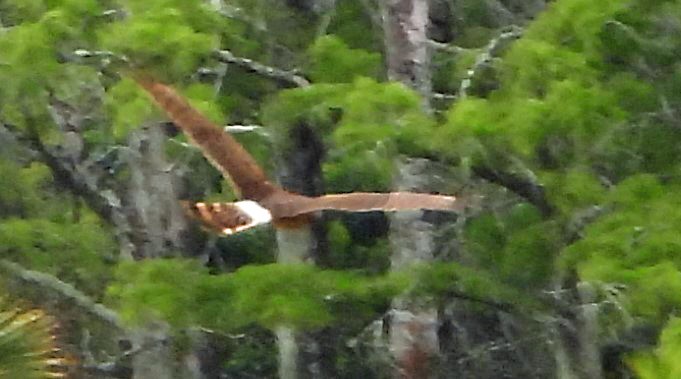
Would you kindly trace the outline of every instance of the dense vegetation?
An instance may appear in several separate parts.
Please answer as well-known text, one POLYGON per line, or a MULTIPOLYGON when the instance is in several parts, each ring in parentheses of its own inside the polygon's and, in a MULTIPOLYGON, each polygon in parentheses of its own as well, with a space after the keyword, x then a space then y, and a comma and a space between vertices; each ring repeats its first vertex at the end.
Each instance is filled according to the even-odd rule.
MULTIPOLYGON (((324 371, 332 377, 383 377, 390 364, 371 340, 368 325, 384 316, 395 295, 436 306, 441 318, 439 373, 470 377, 586 377, 587 373, 561 371, 570 357, 578 362, 594 361, 602 378, 678 378, 681 374, 681 323, 675 310, 681 306, 681 152, 681 0, 597 0, 515 1, 433 1, 430 34, 433 39, 432 84, 435 93, 426 108, 419 93, 387 78, 382 34, 375 1, 192 1, 0 0, 0 258, 55 277, 114 310, 127 329, 167 321, 179 351, 188 351, 198 326, 207 333, 221 373, 230 377, 272 377, 277 371, 272 331, 282 324, 310 332, 324 351, 324 371), (178 199, 233 200, 233 190, 165 120, 127 74, 139 70, 175 86, 212 119, 222 124, 259 125, 254 131, 236 136, 270 173, 284 181, 302 141, 319 139, 321 189, 326 192, 383 191, 393 188, 400 159, 425 158, 445 173, 438 191, 485 195, 465 215, 436 218, 438 246, 434 261, 402 272, 390 271, 389 219, 379 214, 324 216, 318 265, 276 265, 274 232, 266 227, 218 240, 183 220, 178 234, 158 236, 178 226, 171 212, 178 199), (509 29, 511 23, 522 27, 522 36, 495 45, 509 29), (162 131, 160 149, 154 149, 154 131, 162 131), (170 195, 160 183, 175 183, 170 195), (158 152, 159 161, 144 158, 158 152)), ((37 280, 24 287, 13 271, 0 267, 7 289, 1 295, 34 302, 65 317, 67 343, 84 355, 83 336, 96 335, 91 345, 96 361, 128 352, 81 301, 45 299, 37 280)), ((0 360, 0 377, 16 363, 0 360)), ((0 348, 3 322, 0 308, 0 348)))

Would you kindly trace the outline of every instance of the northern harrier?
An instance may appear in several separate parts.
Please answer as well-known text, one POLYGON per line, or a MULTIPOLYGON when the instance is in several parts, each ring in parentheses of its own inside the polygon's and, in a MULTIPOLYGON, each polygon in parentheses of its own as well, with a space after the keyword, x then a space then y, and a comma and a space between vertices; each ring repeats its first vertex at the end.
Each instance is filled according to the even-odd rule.
POLYGON ((198 203, 188 206, 191 212, 201 220, 205 226, 220 233, 231 234, 265 223, 273 222, 276 227, 294 227, 306 223, 313 213, 324 210, 334 210, 355 212, 414 210, 458 211, 463 209, 461 202, 450 196, 406 192, 329 194, 317 197, 310 197, 289 192, 269 181, 263 171, 249 153, 231 136, 196 110, 172 88, 164 84, 145 78, 136 77, 137 82, 150 94, 157 105, 164 109, 170 118, 189 138, 195 144, 202 149, 204 155, 232 184, 243 200, 230 203, 198 203))

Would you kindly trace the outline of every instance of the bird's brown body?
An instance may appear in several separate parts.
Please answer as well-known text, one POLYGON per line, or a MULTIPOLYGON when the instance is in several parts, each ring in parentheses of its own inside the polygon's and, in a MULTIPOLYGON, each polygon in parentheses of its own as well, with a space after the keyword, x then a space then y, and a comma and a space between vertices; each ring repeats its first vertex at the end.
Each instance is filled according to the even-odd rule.
MULTIPOLYGON (((311 214, 323 210, 334 210, 355 212, 412 210, 425 209, 447 211, 462 210, 464 205, 451 196, 404 192, 378 193, 355 193, 326 195, 317 197, 309 197, 289 192, 270 182, 258 164, 246 150, 231 136, 196 110, 171 87, 144 77, 136 77, 137 81, 152 97, 157 104, 168 114, 171 119, 189 138, 193 143, 202 149, 204 156, 230 180, 242 199, 254 201, 268 211, 275 226, 281 228, 295 228, 309 222, 311 214)), ((188 207, 191 212, 200 219, 211 229, 228 234, 256 225, 251 218, 249 211, 237 202, 220 205, 199 203, 188 207)))

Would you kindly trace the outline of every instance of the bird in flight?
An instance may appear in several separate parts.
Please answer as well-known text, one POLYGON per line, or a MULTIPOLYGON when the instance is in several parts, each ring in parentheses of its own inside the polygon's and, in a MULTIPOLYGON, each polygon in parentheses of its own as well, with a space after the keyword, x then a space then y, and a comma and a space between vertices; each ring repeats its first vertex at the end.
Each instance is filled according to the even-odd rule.
POLYGON ((308 222, 314 213, 325 210, 356 212, 418 210, 461 211, 466 207, 453 196, 406 192, 374 193, 358 192, 310 197, 290 192, 269 181, 260 167, 249 153, 230 135, 194 108, 170 86, 145 77, 136 76, 135 80, 148 92, 154 101, 203 153, 206 158, 229 180, 242 200, 229 203, 200 203, 186 204, 187 209, 208 228, 219 233, 230 235, 258 225, 272 222, 277 228, 298 227, 308 222))

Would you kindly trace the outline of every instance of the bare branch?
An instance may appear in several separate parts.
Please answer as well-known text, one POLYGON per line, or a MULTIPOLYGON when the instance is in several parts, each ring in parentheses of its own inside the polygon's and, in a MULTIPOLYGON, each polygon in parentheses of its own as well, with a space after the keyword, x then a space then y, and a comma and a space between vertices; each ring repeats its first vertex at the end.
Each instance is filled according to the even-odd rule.
MULTIPOLYGON (((306 87, 310 85, 309 80, 293 71, 284 70, 279 68, 273 67, 251 59, 237 56, 228 50, 215 50, 212 54, 214 58, 223 63, 236 65, 257 74, 294 87, 306 87)), ((120 62, 125 64, 129 61, 126 56, 121 56, 109 51, 105 51, 78 49, 72 52, 69 60, 83 64, 93 64, 90 60, 95 59, 103 66, 107 66, 114 62, 120 62)), ((211 73, 220 76, 220 73, 210 69, 203 68, 201 74, 211 73)))
POLYGON ((0 270, 11 277, 23 283, 37 286, 42 289, 50 292, 50 294, 61 299, 73 302, 77 306, 98 319, 119 330, 124 331, 125 329, 121 322, 117 313, 101 304, 95 302, 85 294, 78 290, 70 284, 66 283, 51 275, 40 272, 27 269, 16 263, 4 259, 0 261, 0 270))
POLYGON ((569 245, 583 238, 584 238, 584 231, 588 226, 596 221, 609 210, 605 207, 598 205, 594 205, 587 208, 579 210, 573 214, 566 228, 568 235, 566 240, 569 245))
POLYGON ((432 93, 432 99, 437 100, 448 101, 452 101, 457 99, 459 97, 456 95, 444 93, 432 93))
POLYGON ((76 162, 61 156, 57 150, 46 146, 35 132, 22 133, 3 126, 1 127, 13 135, 18 141, 22 141, 39 156, 41 161, 47 165, 53 173, 55 180, 59 182, 68 190, 74 194, 83 198, 87 205, 102 218, 113 225, 120 248, 121 255, 125 257, 131 257, 134 250, 134 246, 129 236, 133 231, 122 208, 122 199, 112 190, 99 188, 98 183, 99 177, 88 167, 81 162, 76 162))
POLYGON ((483 68, 490 65, 494 58, 499 57, 502 52, 506 49, 511 42, 521 37, 523 30, 516 26, 511 26, 510 29, 504 31, 497 37, 491 40, 484 49, 482 53, 478 55, 474 64, 468 71, 464 79, 462 80, 459 91, 459 96, 463 98, 467 96, 467 92, 472 86, 473 82, 483 68))
POLYGON ((430 47, 436 50, 442 51, 456 55, 470 50, 470 49, 463 48, 459 46, 449 44, 440 42, 430 39, 426 41, 430 47))
POLYGON ((256 125, 229 125, 224 127, 224 130, 229 133, 236 134, 251 132, 261 132, 263 128, 262 126, 256 125))
POLYGON ((225 4, 225 2, 218 0, 213 0, 211 2, 216 10, 221 16, 240 22, 244 23, 251 26, 256 30, 260 32, 267 32, 267 28, 265 23, 261 20, 256 19, 247 15, 241 8, 231 5, 225 4))
POLYGON ((291 71, 288 71, 266 65, 248 58, 238 57, 228 50, 218 50, 213 53, 213 55, 216 59, 222 62, 239 66, 258 74, 289 85, 297 87, 306 87, 310 85, 310 82, 305 78, 291 71))
POLYGON ((553 208, 546 197, 544 188, 541 184, 527 178, 511 173, 500 171, 484 165, 478 165, 473 168, 473 172, 478 176, 488 181, 502 186, 524 198, 529 202, 537 207, 544 217, 549 217, 553 212, 553 208))

